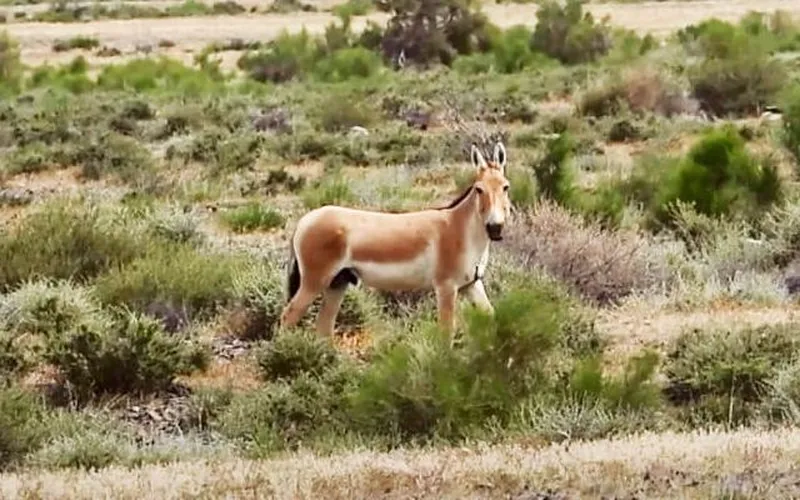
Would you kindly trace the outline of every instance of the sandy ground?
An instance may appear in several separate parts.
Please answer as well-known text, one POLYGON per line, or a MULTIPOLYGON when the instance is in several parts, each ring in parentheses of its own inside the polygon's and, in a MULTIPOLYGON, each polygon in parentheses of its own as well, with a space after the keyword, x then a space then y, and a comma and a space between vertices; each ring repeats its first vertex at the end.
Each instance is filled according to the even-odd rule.
MULTIPOLYGON (((171 50, 172 55, 179 55, 187 49, 196 50, 213 41, 234 38, 266 40, 274 37, 284 30, 295 33, 304 27, 310 32, 319 33, 336 18, 328 13, 309 13, 272 14, 153 19, 107 20, 83 23, 40 23, 34 22, 10 23, 5 28, 21 43, 23 61, 33 64, 47 60, 55 62, 71 59, 76 53, 52 55, 51 48, 55 41, 81 35, 96 37, 103 44, 128 52, 133 51, 137 45, 157 45, 158 41, 164 39, 174 41, 180 48, 171 50)), ((628 4, 593 4, 587 8, 598 17, 609 15, 612 23, 642 32, 649 32, 660 35, 709 17, 736 20, 750 10, 773 11, 780 8, 800 15, 800 0, 705 0, 688 2, 669 1, 628 4)), ((533 4, 487 4, 484 9, 494 23, 504 28, 516 24, 535 25, 537 6, 533 4)), ((353 20, 353 28, 360 31, 369 19, 383 24, 387 18, 386 14, 374 13, 353 20)), ((263 0, 248 0, 255 5, 264 5, 263 0)), ((326 0, 324 7, 329 7, 334 0, 326 0)), ((36 9, 42 6, 32 6, 25 9, 36 9)))
POLYGON ((399 451, 388 453, 360 452, 324 457, 300 454, 289 458, 264 461, 229 460, 214 462, 188 462, 144 467, 132 470, 116 467, 91 472, 63 471, 0 475, 0 497, 9 498, 87 499, 92 498, 138 499, 143 498, 315 498, 338 499, 371 498, 510 498, 518 500, 540 498, 783 498, 798 497, 800 429, 789 429, 766 433, 747 430, 727 433, 653 434, 584 443, 559 444, 538 449, 527 446, 498 446, 469 450, 460 448, 429 451, 399 451))

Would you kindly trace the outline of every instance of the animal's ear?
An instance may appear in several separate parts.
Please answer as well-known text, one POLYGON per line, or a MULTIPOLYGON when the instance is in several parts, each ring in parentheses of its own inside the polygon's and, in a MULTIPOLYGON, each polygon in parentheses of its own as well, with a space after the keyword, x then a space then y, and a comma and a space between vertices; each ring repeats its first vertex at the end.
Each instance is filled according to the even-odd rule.
POLYGON ((487 163, 485 159, 476 144, 472 142, 471 149, 471 159, 473 166, 478 169, 482 169, 487 167, 487 163))
POLYGON ((498 141, 495 145, 493 155, 493 159, 494 163, 498 165, 502 171, 505 171, 505 168, 507 157, 506 151, 502 141, 498 141))

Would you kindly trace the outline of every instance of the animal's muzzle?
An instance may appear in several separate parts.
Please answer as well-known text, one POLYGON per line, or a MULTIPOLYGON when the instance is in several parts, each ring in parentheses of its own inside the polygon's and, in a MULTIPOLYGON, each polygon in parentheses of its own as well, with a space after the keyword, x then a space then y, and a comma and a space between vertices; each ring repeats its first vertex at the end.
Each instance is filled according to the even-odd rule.
POLYGON ((486 230, 488 235, 491 240, 495 241, 499 241, 503 239, 502 235, 503 225, 494 223, 486 224, 486 230))

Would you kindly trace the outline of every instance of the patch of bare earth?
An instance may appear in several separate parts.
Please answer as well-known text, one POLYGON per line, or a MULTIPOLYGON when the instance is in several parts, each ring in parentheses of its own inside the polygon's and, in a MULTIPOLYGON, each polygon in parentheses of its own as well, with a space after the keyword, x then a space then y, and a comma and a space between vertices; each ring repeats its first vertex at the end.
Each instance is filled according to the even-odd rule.
POLYGON ((769 432, 749 430, 719 433, 666 433, 539 448, 509 445, 473 449, 455 448, 432 451, 359 452, 323 457, 300 453, 287 458, 263 461, 234 460, 213 462, 183 462, 130 469, 115 467, 90 472, 70 470, 14 473, 0 476, 0 494, 5 498, 162 498, 315 498, 338 499, 367 498, 563 498, 635 495, 640 498, 707 498, 711 496, 761 498, 785 497, 798 494, 800 447, 800 429, 785 429, 769 432), (546 492, 550 497, 536 496, 546 492))

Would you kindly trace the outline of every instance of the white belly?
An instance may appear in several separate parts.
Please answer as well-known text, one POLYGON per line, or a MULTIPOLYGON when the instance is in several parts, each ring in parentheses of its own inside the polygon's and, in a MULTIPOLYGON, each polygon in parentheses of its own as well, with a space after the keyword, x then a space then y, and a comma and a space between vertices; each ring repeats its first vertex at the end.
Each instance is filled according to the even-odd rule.
POLYGON ((432 287, 435 274, 435 255, 432 248, 411 261, 396 263, 384 263, 364 261, 365 262, 353 261, 351 265, 356 271, 363 284, 370 287, 388 290, 407 290, 428 288, 432 287))

